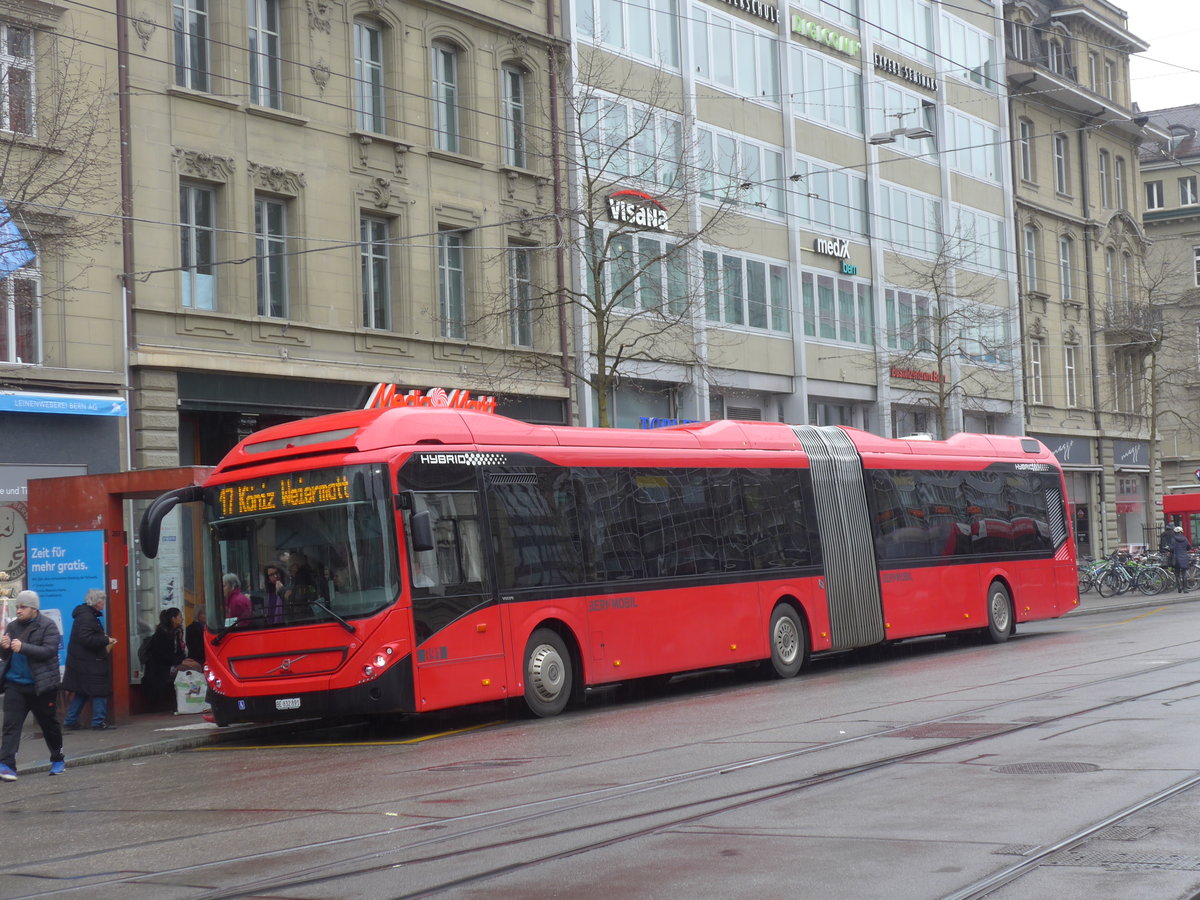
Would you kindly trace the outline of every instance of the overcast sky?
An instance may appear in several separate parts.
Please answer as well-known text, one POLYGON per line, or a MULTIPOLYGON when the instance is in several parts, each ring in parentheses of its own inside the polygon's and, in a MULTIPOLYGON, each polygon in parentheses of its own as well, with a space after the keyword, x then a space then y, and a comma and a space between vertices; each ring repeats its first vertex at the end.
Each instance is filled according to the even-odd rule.
POLYGON ((1116 5, 1125 9, 1128 14, 1129 30, 1150 45, 1149 50, 1131 57, 1132 98, 1144 111, 1191 104, 1200 104, 1200 3, 1195 0, 1117 0, 1116 5))

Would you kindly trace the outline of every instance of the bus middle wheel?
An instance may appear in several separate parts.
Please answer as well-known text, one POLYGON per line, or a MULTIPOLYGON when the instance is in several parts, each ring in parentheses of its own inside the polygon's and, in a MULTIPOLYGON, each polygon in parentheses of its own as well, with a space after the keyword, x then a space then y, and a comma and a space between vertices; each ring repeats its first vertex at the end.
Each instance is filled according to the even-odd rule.
POLYGON ((1004 585, 997 581, 992 583, 988 590, 987 601, 987 611, 988 625, 986 631, 987 638, 993 643, 1001 643, 1007 640, 1013 629, 1014 616, 1012 603, 1009 594, 1004 585))
POLYGON ((770 653, 770 667, 775 676, 781 678, 791 678, 801 670, 807 655, 807 637, 805 628, 799 614, 790 606, 781 603, 774 610, 771 617, 769 631, 770 653))
POLYGON ((534 716, 545 717, 557 715, 565 708, 572 695, 574 678, 572 661, 565 643, 557 633, 546 627, 534 631, 526 645, 524 669, 525 681, 524 697, 527 705, 534 716))

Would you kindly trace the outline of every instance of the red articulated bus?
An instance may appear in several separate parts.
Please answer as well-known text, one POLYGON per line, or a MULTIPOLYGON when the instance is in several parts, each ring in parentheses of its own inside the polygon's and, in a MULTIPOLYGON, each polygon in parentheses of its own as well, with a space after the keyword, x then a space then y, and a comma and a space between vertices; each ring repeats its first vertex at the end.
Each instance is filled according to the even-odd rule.
POLYGON ((140 523, 143 552, 155 555, 161 518, 180 502, 203 502, 208 529, 207 666, 209 697, 217 724, 339 714, 414 713, 520 696, 541 717, 557 714, 589 687, 706 668, 758 663, 779 678, 797 675, 810 654, 970 629, 1001 643, 1020 622, 1060 616, 1078 604, 1076 565, 1061 470, 1051 452, 1031 438, 962 434, 945 441, 885 439, 849 428, 720 421, 648 431, 537 426, 470 409, 399 407, 350 411, 272 427, 246 438, 229 453, 205 484, 164 495, 153 503, 140 523), (231 616, 219 586, 229 573, 237 577, 253 607, 231 616), (263 590, 268 565, 289 573, 280 596, 263 590))

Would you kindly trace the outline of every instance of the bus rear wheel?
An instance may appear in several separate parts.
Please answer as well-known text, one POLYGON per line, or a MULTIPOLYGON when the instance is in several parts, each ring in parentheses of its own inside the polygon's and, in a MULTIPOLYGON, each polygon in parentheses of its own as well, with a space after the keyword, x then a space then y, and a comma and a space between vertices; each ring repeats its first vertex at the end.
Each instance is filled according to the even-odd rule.
POLYGON ((1012 631, 1014 617, 1012 603, 1006 588, 1000 582, 993 582, 988 591, 987 604, 988 625, 986 630, 987 638, 993 643, 1001 643, 1007 640, 1012 631))
POLYGON ((534 631, 526 645, 524 666, 525 684, 524 694, 526 703, 531 712, 538 717, 547 717, 559 714, 566 706, 572 694, 574 675, 571 657, 563 639, 551 629, 543 628, 534 631))
POLYGON ((769 631, 770 653, 770 668, 777 678, 792 678, 802 669, 807 653, 807 637, 805 628, 799 614, 790 606, 781 603, 774 610, 771 617, 769 631))

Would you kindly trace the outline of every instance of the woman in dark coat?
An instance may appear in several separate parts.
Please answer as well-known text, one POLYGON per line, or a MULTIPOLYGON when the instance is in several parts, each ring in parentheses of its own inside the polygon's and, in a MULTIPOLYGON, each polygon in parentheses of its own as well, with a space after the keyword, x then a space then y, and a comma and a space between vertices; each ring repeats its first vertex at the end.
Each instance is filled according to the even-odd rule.
POLYGON ((103 590, 91 589, 86 593, 84 602, 75 608, 67 653, 63 690, 73 693, 64 724, 67 729, 78 729, 83 708, 90 698, 92 706, 92 729, 102 730, 113 727, 106 722, 107 701, 112 692, 112 671, 111 648, 117 641, 106 634, 100 621, 106 597, 103 590))
POLYGON ((142 686, 146 699, 148 711, 166 711, 174 708, 174 678, 178 668, 200 669, 199 664, 187 657, 182 611, 178 608, 173 607, 160 611, 160 624, 150 639, 142 680, 142 686))

